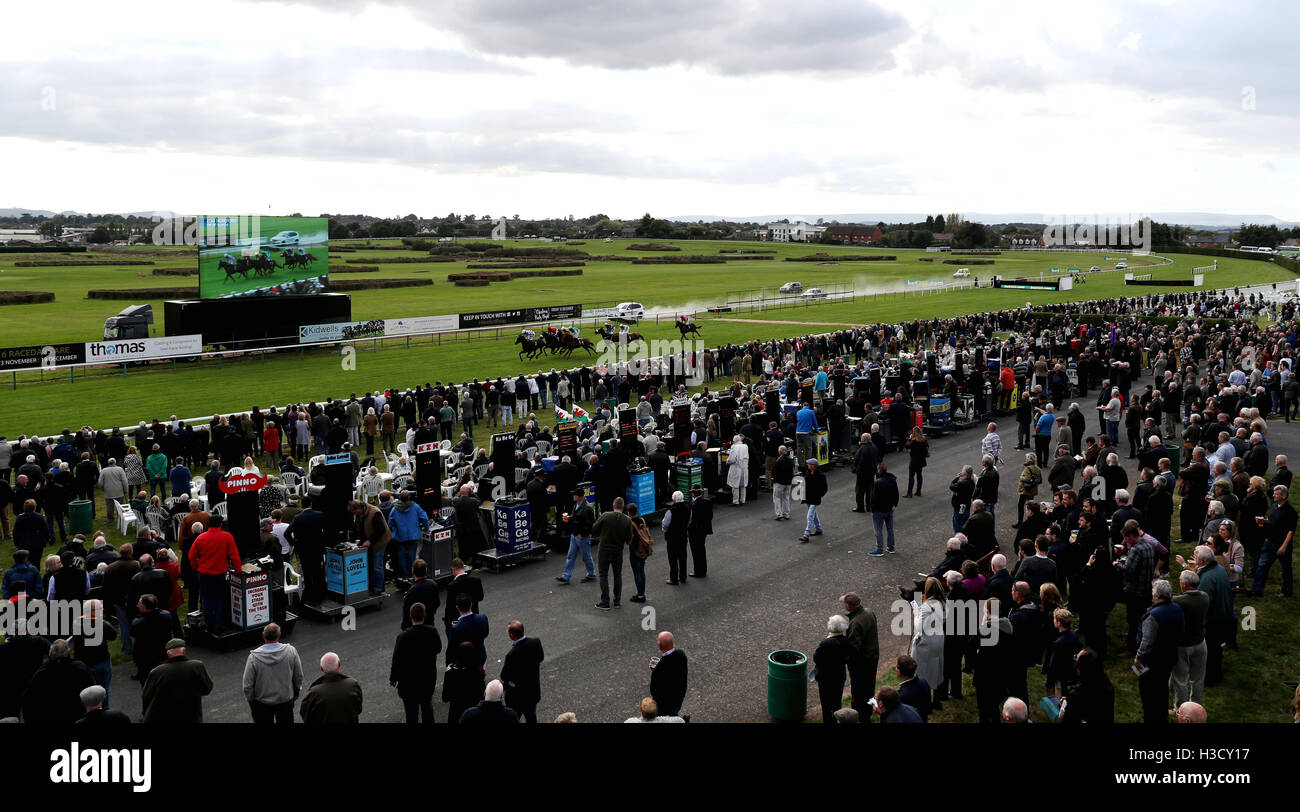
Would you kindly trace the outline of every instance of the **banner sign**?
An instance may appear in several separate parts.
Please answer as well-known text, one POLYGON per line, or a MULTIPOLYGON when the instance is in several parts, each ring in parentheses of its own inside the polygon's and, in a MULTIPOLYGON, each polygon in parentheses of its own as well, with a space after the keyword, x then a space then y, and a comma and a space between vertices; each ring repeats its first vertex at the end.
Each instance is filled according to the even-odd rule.
POLYGON ((346 452, 327 454, 322 462, 323 465, 347 464, 351 464, 351 454, 346 452))
POLYGON ((229 476, 218 484, 222 493, 233 494, 260 491, 267 483, 266 477, 258 473, 246 473, 229 476))
POLYGON ((4 348, 0 349, 0 371, 20 371, 86 363, 86 345, 82 343, 59 343, 55 344, 4 348))
POLYGON ((203 342, 201 334, 179 336, 90 342, 84 344, 85 363, 116 363, 201 354, 203 342))
POLYGON ((461 314, 459 316, 459 329, 471 328, 578 318, 582 316, 582 304, 545 307, 534 307, 461 314))
POLYGON ((384 320, 384 335, 391 336, 411 335, 452 331, 458 329, 458 317, 453 314, 407 318, 389 319, 384 320))
POLYGON ((310 325, 299 325, 299 343, 330 341, 339 341, 368 338, 381 337, 385 335, 385 319, 310 325))

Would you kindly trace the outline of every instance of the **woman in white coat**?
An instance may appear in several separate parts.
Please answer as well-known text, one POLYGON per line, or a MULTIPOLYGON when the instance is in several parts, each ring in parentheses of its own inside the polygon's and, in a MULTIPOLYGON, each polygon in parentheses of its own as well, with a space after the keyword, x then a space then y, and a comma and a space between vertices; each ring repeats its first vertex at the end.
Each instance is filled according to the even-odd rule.
POLYGON ((741 435, 735 435, 728 453, 728 464, 727 483, 732 491, 732 505, 737 506, 742 505, 745 500, 745 490, 748 484, 749 462, 749 449, 741 435))
POLYGON ((923 592, 924 596, 920 607, 914 610, 914 632, 910 653, 917 663, 917 675, 925 680, 933 691, 942 683, 944 671, 945 595, 939 579, 931 577, 926 580, 923 592))

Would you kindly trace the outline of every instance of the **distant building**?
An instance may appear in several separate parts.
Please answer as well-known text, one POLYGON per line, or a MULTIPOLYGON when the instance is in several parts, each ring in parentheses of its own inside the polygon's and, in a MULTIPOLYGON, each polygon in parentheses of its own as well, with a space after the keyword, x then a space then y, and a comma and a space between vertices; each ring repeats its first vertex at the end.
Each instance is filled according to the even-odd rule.
POLYGON ((1008 238, 1008 243, 1011 248, 1016 249, 1028 249, 1045 247, 1045 241, 1041 235, 1029 236, 1023 236, 1018 235, 1008 238))
POLYGON ((883 233, 878 226, 856 226, 834 225, 826 228, 822 238, 830 239, 842 244, 859 245, 869 245, 879 243, 883 237, 883 233))
POLYGON ((816 240, 826 230, 825 226, 812 225, 804 221, 797 221, 793 223, 769 223, 766 232, 766 240, 777 242, 810 242, 816 240))
POLYGON ((624 238, 636 238, 636 227, 626 227, 620 230, 621 236, 624 238))
POLYGON ((949 232, 941 232, 932 234, 932 245, 951 245, 953 238, 953 233, 949 232))

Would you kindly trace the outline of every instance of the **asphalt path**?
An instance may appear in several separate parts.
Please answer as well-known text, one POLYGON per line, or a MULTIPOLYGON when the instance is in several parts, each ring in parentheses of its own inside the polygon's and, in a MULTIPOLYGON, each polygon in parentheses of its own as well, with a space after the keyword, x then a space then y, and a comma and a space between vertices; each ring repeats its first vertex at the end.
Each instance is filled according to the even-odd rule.
MULTIPOLYGON (((581 560, 571 586, 557 584, 564 556, 553 554, 498 574, 481 573, 486 596, 480 608, 490 618, 487 677, 497 677, 507 648, 506 623, 517 618, 543 643, 541 722, 571 710, 584 722, 619 722, 635 714, 640 699, 649 695, 649 658, 657 654, 656 632, 670 630, 689 658, 689 690, 683 710, 699 722, 766 722, 766 655, 776 649, 793 648, 811 655, 823 635, 828 616, 842 611, 838 596, 856 590, 879 619, 882 672, 908 647, 908 638, 890 633, 891 606, 897 599, 896 584, 910 584, 919 571, 929 572, 942 557, 952 527, 947 485, 963 464, 978 465, 983 425, 932 439, 923 498, 902 499, 894 517, 899 554, 873 558, 874 536, 870 514, 853 514, 853 476, 846 466, 829 469, 829 492, 820 511, 825 534, 800 545, 805 508, 793 504, 791 522, 775 522, 769 493, 739 508, 718 504, 708 546, 708 577, 673 587, 664 584, 668 567, 662 533, 653 528, 657 548, 647 564, 647 605, 627 602, 633 591, 630 567, 625 566, 622 608, 597 611, 598 583, 580 584, 581 560)), ((387 682, 392 647, 400 623, 400 594, 392 592, 382 608, 360 611, 354 630, 302 619, 288 639, 301 653, 308 684, 318 675, 317 662, 325 650, 339 653, 345 673, 358 679, 365 695, 365 722, 403 721, 402 703, 387 682)), ((247 722, 251 718, 240 687, 246 651, 220 653, 194 648, 190 653, 206 663, 216 686, 204 703, 207 721, 247 722)), ((1017 425, 1009 414, 998 423, 1004 449, 997 517, 1000 543, 1007 552, 1022 452, 1014 452, 1017 425)), ((115 668, 112 705, 139 718, 140 698, 129 663, 115 668)), ((1270 453, 1291 453, 1298 429, 1279 420, 1270 421, 1270 453)), ((906 454, 890 453, 885 460, 906 491, 906 454)), ((1091 434, 1096 428, 1095 393, 1078 400, 1091 434)), ((808 708, 815 713, 818 693, 810 683, 808 708)), ((1136 460, 1120 459, 1136 483, 1136 460)), ((435 705, 438 722, 446 721, 447 705, 435 705)), ((1138 394, 1151 379, 1143 376, 1132 388, 1138 394)))

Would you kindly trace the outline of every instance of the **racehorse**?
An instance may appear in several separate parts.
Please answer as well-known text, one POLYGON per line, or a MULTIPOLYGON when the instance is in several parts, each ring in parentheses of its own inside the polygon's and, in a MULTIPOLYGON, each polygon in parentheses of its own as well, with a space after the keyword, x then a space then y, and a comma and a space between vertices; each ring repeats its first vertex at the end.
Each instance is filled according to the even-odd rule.
POLYGON ((543 340, 535 340, 529 339, 521 333, 514 343, 523 346, 519 353, 520 360, 523 360, 525 356, 530 359, 535 357, 543 352, 546 348, 543 340))
POLYGON ((563 354, 570 357, 575 350, 580 349, 587 351, 589 355, 593 355, 597 352, 591 340, 577 336, 567 332, 562 333, 560 338, 563 348, 563 354))
POLYGON ((226 276, 223 282, 228 282, 232 280, 236 274, 242 274, 246 281, 248 278, 248 271, 247 267, 241 267, 237 262, 235 263, 222 259, 219 263, 218 268, 225 271, 226 276))
POLYGON ((685 339, 688 334, 702 335, 698 324, 692 321, 683 321, 679 319, 675 323, 681 334, 681 338, 685 339))
POLYGON ((617 343, 622 340, 629 344, 639 341, 645 341, 644 335, 633 331, 622 333, 611 327, 607 332, 603 327, 596 330, 597 335, 609 342, 613 343, 617 343))

